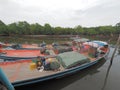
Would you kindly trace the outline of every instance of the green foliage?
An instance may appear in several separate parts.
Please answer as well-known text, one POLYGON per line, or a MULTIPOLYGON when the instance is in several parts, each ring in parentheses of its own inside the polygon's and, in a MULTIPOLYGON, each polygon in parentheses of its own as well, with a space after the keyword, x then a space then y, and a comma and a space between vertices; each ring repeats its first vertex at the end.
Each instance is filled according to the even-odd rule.
POLYGON ((120 22, 118 23, 117 23, 115 27, 116 29, 116 33, 119 33, 120 35, 120 22))
POLYGON ((74 28, 75 32, 75 34, 83 34, 84 32, 83 28, 81 28, 83 27, 79 25, 74 28))
POLYGON ((4 35, 8 34, 7 26, 0 20, 0 35, 4 35))
POLYGON ((43 34, 43 30, 44 31, 43 29, 45 28, 37 23, 35 24, 31 24, 30 27, 30 34, 36 35, 43 34))
POLYGON ((79 25, 74 27, 75 28, 68 28, 70 27, 65 28, 61 27, 52 27, 51 25, 47 23, 43 26, 37 23, 33 24, 29 24, 28 22, 24 21, 15 22, 10 24, 6 25, 0 20, 0 35, 89 35, 87 36, 92 35, 104 35, 119 34, 120 32, 120 23, 118 23, 114 26, 108 25, 110 26, 106 26, 92 27, 88 27, 90 28, 83 27, 79 25))
POLYGON ((43 34, 51 35, 53 32, 52 28, 47 22, 44 26, 44 33, 43 34))

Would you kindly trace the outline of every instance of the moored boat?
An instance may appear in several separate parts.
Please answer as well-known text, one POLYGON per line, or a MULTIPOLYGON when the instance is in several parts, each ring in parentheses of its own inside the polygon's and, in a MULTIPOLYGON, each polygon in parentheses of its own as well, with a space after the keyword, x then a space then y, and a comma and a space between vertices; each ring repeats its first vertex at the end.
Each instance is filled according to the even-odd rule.
MULTIPOLYGON (((46 60, 52 59, 52 60, 57 62, 57 66, 56 63, 51 63, 50 66, 52 68, 48 69, 45 69, 45 66, 44 69, 44 70, 39 72, 35 67, 35 63, 33 63, 33 60, 31 60, 27 61, 27 60, 11 62, 2 64, 0 66, 4 71, 8 78, 14 87, 15 86, 20 86, 24 85, 31 84, 35 83, 40 82, 51 79, 66 76, 64 75, 68 75, 83 69, 93 65, 97 63, 103 58, 104 58, 108 55, 109 51, 109 47, 107 47, 107 51, 104 53, 98 53, 100 54, 94 57, 88 54, 91 52, 83 52, 73 51, 61 53, 55 56, 45 57, 46 62, 48 61, 46 60), (55 69, 56 67, 60 67, 56 69, 55 69)), ((91 53, 93 53, 92 51, 91 53)))
POLYGON ((17 50, 24 50, 22 49, 27 50, 35 50, 43 48, 37 44, 15 44, 11 46, 10 47, 17 50))
POLYGON ((24 47, 25 48, 12 49, 14 48, 9 49, 11 48, 4 49, 0 49, 0 59, 10 60, 21 59, 32 59, 37 57, 38 56, 54 55, 60 53, 71 51, 72 51, 72 50, 71 46, 57 45, 58 46, 49 44, 47 45, 43 43, 43 46, 35 49, 36 48, 33 48, 33 46, 27 44, 23 45, 24 47), (32 48, 30 48, 31 46, 32 48))
POLYGON ((0 56, 1 59, 11 60, 12 59, 27 59, 34 58, 38 56, 44 56, 44 54, 42 54, 40 50, 2 50, 0 56))

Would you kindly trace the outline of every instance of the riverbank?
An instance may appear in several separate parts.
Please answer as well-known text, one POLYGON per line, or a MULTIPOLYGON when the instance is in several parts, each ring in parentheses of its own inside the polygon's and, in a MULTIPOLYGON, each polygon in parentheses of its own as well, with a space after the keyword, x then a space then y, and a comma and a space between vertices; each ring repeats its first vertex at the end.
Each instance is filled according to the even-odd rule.
POLYGON ((44 41, 48 43, 51 43, 56 41, 57 42, 69 41, 71 37, 77 37, 75 36, 80 37, 88 38, 92 40, 96 40, 109 41, 110 39, 110 43, 115 44, 117 40, 118 37, 116 36, 117 37, 112 37, 105 35, 107 36, 99 35, 94 35, 96 36, 92 35, 94 36, 88 35, 90 36, 84 35, 26 35, 18 36, 14 35, 16 36, 12 35, 14 36, 0 36, 0 41, 3 42, 18 43, 27 43, 25 42, 32 43, 40 43, 44 41))

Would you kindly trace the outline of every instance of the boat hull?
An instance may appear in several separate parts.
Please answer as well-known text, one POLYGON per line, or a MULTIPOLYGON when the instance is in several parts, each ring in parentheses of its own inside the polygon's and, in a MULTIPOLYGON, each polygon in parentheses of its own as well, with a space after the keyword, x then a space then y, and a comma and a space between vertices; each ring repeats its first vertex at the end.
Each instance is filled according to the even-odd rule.
POLYGON ((11 83, 14 84, 12 85, 16 87, 17 85, 17 87, 20 86, 31 84, 32 84, 45 81, 48 80, 56 78, 58 78, 66 76, 70 74, 72 74, 79 71, 94 65, 96 64, 104 58, 106 58, 108 54, 107 52, 103 57, 101 57, 94 61, 87 63, 84 64, 76 67, 70 68, 72 69, 67 69, 58 73, 50 75, 37 78, 27 80, 16 82, 11 83))

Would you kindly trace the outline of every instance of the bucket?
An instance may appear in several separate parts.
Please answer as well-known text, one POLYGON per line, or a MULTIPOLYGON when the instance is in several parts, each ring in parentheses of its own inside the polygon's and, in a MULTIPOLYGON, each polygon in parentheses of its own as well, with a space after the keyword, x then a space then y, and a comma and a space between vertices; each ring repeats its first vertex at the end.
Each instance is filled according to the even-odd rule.
POLYGON ((36 63, 30 63, 30 70, 32 70, 36 69, 36 63))

